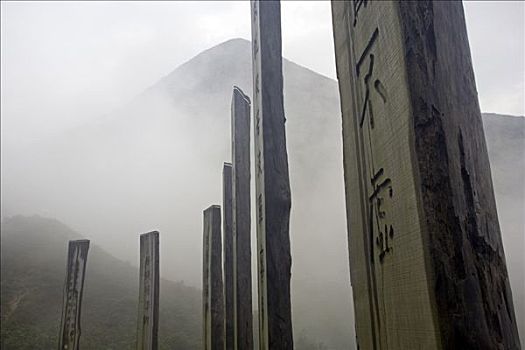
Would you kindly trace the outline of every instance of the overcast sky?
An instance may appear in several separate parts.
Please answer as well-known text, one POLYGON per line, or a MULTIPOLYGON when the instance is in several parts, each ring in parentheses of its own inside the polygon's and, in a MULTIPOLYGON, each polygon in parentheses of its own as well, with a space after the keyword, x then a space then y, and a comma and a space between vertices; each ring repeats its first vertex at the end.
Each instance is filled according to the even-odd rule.
MULTIPOLYGON (((89 119, 97 118, 124 104, 147 87, 169 73, 179 65, 205 49, 234 37, 250 39, 249 2, 46 2, 2 2, 1 46, 2 70, 2 136, 12 140, 25 141, 83 123, 89 119)), ((518 115, 524 115, 525 6, 523 2, 482 2, 465 2, 468 29, 482 111, 518 115)), ((330 77, 335 78, 330 2, 282 2, 283 54, 289 59, 330 77)))

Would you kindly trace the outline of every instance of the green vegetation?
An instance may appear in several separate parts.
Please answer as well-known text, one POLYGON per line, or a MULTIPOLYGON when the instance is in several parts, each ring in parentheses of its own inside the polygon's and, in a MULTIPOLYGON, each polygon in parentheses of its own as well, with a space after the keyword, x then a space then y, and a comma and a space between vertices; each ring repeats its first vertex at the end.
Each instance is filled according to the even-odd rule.
MULTIPOLYGON (((59 330, 67 246, 68 239, 80 238, 79 234, 55 220, 38 217, 24 217, 18 216, 2 221, 1 246, 1 331, 0 348, 5 350, 14 349, 56 349, 59 330)), ((134 349, 138 291, 138 272, 136 268, 111 256, 92 242, 89 253, 82 313, 82 326, 81 349, 134 349)), ((161 280, 159 341, 161 349, 201 349, 201 316, 200 291, 178 282, 161 280)))
MULTIPOLYGON (((82 236, 56 220, 35 216, 31 217, 17 216, 3 220, 1 227, 1 302, 0 315, 1 319, 0 348, 4 350, 18 350, 53 349, 57 348, 60 323, 68 239, 80 239, 82 236)), ((89 250, 82 310, 82 333, 80 345, 82 349, 102 349, 111 350, 134 349, 138 296, 138 272, 137 268, 112 256, 92 242, 89 250)), ((184 350, 201 349, 201 293, 198 289, 186 286, 182 283, 162 279, 160 297, 159 349, 179 349, 184 350)), ((296 348, 300 350, 328 349, 321 344, 314 345, 304 329, 297 337, 296 348)))

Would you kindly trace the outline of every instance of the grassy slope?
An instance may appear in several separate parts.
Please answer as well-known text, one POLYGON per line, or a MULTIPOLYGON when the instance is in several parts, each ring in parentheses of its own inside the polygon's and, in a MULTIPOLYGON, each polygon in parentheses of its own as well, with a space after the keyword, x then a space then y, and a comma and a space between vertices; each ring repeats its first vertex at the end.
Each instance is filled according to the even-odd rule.
MULTIPOLYGON (((56 348, 61 308, 63 282, 65 266, 67 240, 81 236, 55 220, 38 217, 13 217, 2 222, 1 257, 1 349, 49 349, 56 348)), ((130 349, 134 347, 135 335, 138 281, 138 274, 135 268, 113 257, 95 245, 90 248, 82 314, 82 329, 81 348, 86 349, 130 349)), ((160 349, 197 349, 201 347, 200 338, 200 291, 176 282, 161 280, 160 349)))

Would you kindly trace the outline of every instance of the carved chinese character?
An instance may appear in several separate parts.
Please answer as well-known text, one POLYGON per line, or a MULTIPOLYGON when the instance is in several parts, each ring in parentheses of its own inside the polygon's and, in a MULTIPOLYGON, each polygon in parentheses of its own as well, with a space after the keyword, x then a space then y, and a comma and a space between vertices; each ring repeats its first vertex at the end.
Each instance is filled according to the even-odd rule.
POLYGON ((379 261, 382 263, 386 254, 391 252, 392 248, 392 241, 394 237, 394 228, 388 221, 388 216, 385 207, 385 200, 391 200, 393 197, 393 190, 390 178, 384 178, 384 171, 382 167, 371 179, 373 191, 372 195, 369 197, 370 209, 370 219, 371 229, 374 235, 375 244, 379 253, 379 261))
POLYGON ((354 18, 353 25, 356 26, 359 12, 362 8, 367 6, 367 0, 353 0, 353 8, 354 18))

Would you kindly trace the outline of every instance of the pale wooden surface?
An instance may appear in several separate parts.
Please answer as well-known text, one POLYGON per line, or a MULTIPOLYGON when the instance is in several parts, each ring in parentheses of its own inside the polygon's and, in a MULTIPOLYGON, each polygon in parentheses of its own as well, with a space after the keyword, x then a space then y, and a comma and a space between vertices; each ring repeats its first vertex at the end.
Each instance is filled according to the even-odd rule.
POLYGON ((158 330, 159 308, 159 232, 154 231, 140 235, 140 262, 139 285, 139 300, 137 324, 137 341, 136 346, 137 350, 154 350, 158 348, 158 330))
POLYGON ((64 290, 64 295, 61 324, 61 331, 59 341, 59 349, 66 350, 78 350, 81 332, 81 328, 80 324, 81 318, 81 308, 84 282, 87 262, 87 258, 89 247, 89 240, 76 240, 68 242, 68 253, 66 269, 66 276, 64 290))
POLYGON ((343 120, 344 164, 351 276, 354 297, 357 341, 361 349, 498 349, 515 349, 519 346, 496 211, 488 161, 461 3, 455 2, 341 2, 333 1, 332 8, 337 67, 343 120))

